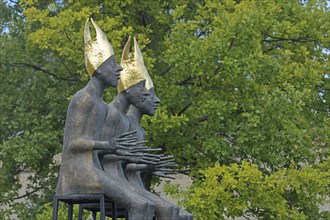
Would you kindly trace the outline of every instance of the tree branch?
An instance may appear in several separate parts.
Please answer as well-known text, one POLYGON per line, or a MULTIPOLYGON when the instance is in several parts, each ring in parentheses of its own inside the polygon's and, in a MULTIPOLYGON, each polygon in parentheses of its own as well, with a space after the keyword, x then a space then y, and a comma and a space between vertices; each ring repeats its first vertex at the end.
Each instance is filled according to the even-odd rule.
POLYGON ((186 111, 192 104, 193 103, 190 103, 186 105, 182 110, 178 112, 178 116, 182 115, 182 113, 186 111))
POLYGON ((25 194, 24 195, 13 198, 13 200, 16 200, 24 198, 29 196, 37 192, 41 189, 42 189, 42 187, 38 187, 40 188, 37 188, 34 190, 30 192, 28 192, 25 194))
POLYGON ((249 218, 245 215, 241 216, 249 220, 251 220, 251 218, 249 218))
POLYGON ((161 76, 163 76, 167 73, 172 69, 173 65, 171 65, 162 70, 159 74, 161 76))
POLYGON ((7 65, 15 67, 21 67, 25 68, 23 67, 31 68, 35 70, 40 71, 55 78, 60 80, 71 81, 78 81, 78 80, 71 78, 67 78, 58 76, 55 74, 38 66, 33 64, 23 63, 16 63, 6 64, 2 62, 0 63, 3 65, 7 65))
POLYGON ((322 109, 310 106, 310 105, 305 104, 305 106, 309 109, 314 110, 319 112, 330 113, 330 108, 326 109, 322 109))
POLYGON ((311 40, 308 35, 304 36, 297 37, 293 38, 289 38, 279 37, 272 36, 266 33, 261 33, 267 37, 271 38, 273 39, 266 39, 261 41, 264 42, 271 42, 269 43, 274 42, 284 41, 299 42, 303 42, 301 43, 308 42, 313 42, 316 40, 311 40))
POLYGON ((8 1, 15 4, 18 4, 20 2, 16 1, 10 0, 8 1))
POLYGON ((178 170, 178 173, 186 175, 189 175, 190 171, 190 169, 185 169, 183 170, 178 170))
POLYGON ((208 116, 202 116, 204 117, 200 117, 195 119, 197 122, 201 122, 206 121, 208 120, 208 116))
POLYGON ((193 78, 190 76, 184 80, 180 82, 176 83, 176 85, 188 85, 186 84, 194 85, 194 83, 188 81, 195 79, 196 78, 193 78))
POLYGON ((60 59, 59 62, 62 63, 62 64, 68 72, 69 72, 72 76, 73 74, 69 69, 62 59, 60 59))

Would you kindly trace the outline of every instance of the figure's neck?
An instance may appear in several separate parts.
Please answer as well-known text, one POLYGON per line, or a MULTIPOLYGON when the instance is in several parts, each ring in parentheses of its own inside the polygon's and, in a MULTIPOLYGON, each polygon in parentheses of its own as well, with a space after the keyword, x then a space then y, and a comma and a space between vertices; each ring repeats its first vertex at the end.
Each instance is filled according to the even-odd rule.
POLYGON ((94 92, 98 97, 102 97, 103 93, 105 89, 105 86, 103 82, 101 82, 101 80, 96 77, 92 77, 86 87, 87 87, 87 89, 94 92))
POLYGON ((138 110, 135 106, 131 105, 128 112, 128 115, 135 125, 136 124, 140 124, 141 120, 143 116, 143 115, 140 110, 138 110))
POLYGON ((119 93, 114 99, 112 103, 118 111, 122 113, 126 113, 126 112, 129 107, 129 105, 130 105, 128 100, 124 93, 119 93))

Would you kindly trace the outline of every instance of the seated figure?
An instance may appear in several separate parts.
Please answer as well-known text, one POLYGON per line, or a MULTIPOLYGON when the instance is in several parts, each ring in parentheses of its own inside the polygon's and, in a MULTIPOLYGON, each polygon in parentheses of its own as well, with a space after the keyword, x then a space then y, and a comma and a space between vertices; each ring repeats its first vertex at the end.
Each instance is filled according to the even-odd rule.
POLYGON ((91 77, 87 85, 73 96, 68 108, 67 116, 65 125, 63 149, 59 177, 56 190, 57 195, 89 194, 100 193, 104 193, 116 202, 122 205, 129 204, 127 207, 131 220, 147 220, 152 219, 154 208, 153 203, 146 200, 135 200, 135 197, 142 197, 132 190, 122 187, 119 179, 112 180, 112 176, 105 173, 100 162, 99 157, 100 151, 102 154, 133 155, 132 146, 136 145, 132 133, 120 134, 114 138, 102 141, 101 136, 104 121, 108 113, 108 108, 107 104, 103 102, 102 97, 105 87, 117 87, 122 68, 116 62, 113 49, 102 30, 91 20, 96 30, 96 40, 92 40, 89 31, 89 21, 87 20, 85 26, 84 36, 85 40, 85 62, 87 70, 91 77))
MULTIPOLYGON (((168 174, 174 174, 177 172, 173 168, 177 166, 172 156, 162 156, 159 161, 156 165, 152 164, 140 164, 132 163, 128 164, 125 171, 128 180, 135 188, 140 190, 141 192, 145 192, 146 188, 143 180, 142 175, 150 173, 157 176, 167 178, 171 178, 168 174)), ((160 100, 156 95, 154 89, 153 83, 151 78, 147 71, 145 71, 146 77, 146 81, 145 86, 148 91, 150 95, 145 96, 142 105, 137 106, 131 105, 127 114, 130 119, 132 129, 137 131, 137 135, 138 141, 142 141, 146 140, 145 130, 141 127, 141 120, 144 115, 154 116, 156 110, 160 100)), ((180 208, 180 214, 178 219, 192 220, 194 215, 180 208)), ((169 205, 171 204, 156 195, 152 195, 158 200, 162 200, 162 204, 166 203, 169 205)), ((156 217, 157 215, 157 204, 156 206, 156 217)), ((126 57, 128 53, 126 50, 126 57)))
MULTIPOLYGON (((123 69, 118 86, 118 94, 109 105, 109 110, 103 129, 102 136, 102 140, 106 141, 119 134, 117 133, 128 132, 134 130, 131 122, 126 113, 131 104, 137 108, 142 108, 146 99, 150 95, 149 91, 145 88, 146 78, 146 69, 144 65, 142 55, 135 39, 134 40, 135 51, 133 60, 128 57, 130 41, 130 37, 123 51, 121 64, 123 69), (116 129, 111 129, 114 125, 116 129), (107 125, 109 125, 110 129, 109 130, 107 125)), ((124 168, 127 163, 141 163, 146 164, 146 161, 153 160, 156 165, 160 158, 148 153, 153 150, 143 147, 139 147, 146 152, 142 154, 144 159, 137 161, 131 158, 126 158, 122 156, 105 155, 102 161, 105 172, 115 178, 121 178, 121 184, 124 184, 137 193, 143 198, 155 204, 155 214, 158 220, 175 220, 180 219, 179 214, 179 207, 169 203, 162 199, 158 196, 148 191, 141 187, 136 187, 127 180, 125 175, 124 168)))

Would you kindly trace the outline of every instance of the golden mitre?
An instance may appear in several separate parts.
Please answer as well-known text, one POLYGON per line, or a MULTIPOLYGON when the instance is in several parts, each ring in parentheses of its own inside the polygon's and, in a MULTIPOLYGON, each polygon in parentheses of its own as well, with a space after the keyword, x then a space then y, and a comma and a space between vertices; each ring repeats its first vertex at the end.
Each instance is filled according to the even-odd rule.
POLYGON ((144 64, 143 58, 137 42, 135 36, 134 39, 134 48, 135 50, 133 59, 131 59, 129 51, 131 37, 130 36, 126 44, 122 53, 121 65, 123 69, 121 72, 121 74, 117 89, 118 89, 118 93, 119 93, 140 82, 144 80, 146 80, 146 88, 148 89, 153 87, 153 85, 150 77, 144 64), (147 86, 148 83, 148 87, 147 86))
POLYGON ((153 84, 152 80, 149 74, 147 73, 149 72, 146 72, 147 76, 146 77, 146 81, 145 88, 148 90, 154 87, 153 84))
POLYGON ((91 21, 96 31, 96 40, 92 40, 91 38, 89 26, 89 19, 87 19, 85 25, 84 33, 85 49, 85 63, 87 71, 88 72, 90 76, 92 76, 96 69, 105 61, 114 54, 114 51, 111 45, 107 39, 106 36, 103 31, 99 28, 92 18, 91 21))

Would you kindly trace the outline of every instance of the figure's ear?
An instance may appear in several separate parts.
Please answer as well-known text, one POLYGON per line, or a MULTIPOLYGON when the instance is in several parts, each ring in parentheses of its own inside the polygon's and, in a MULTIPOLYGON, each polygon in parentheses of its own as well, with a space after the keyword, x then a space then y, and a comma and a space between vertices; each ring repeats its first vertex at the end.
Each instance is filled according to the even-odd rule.
POLYGON ((99 77, 100 77, 102 70, 102 65, 100 66, 94 71, 93 75, 99 77))
POLYGON ((146 80, 143 80, 142 82, 142 86, 145 87, 146 83, 146 80))
POLYGON ((130 93, 131 88, 129 88, 123 91, 125 93, 123 94, 130 95, 131 91, 130 93))

